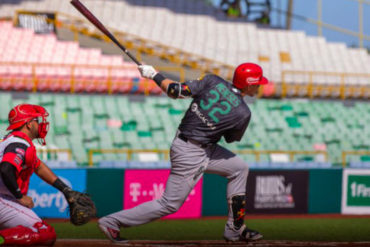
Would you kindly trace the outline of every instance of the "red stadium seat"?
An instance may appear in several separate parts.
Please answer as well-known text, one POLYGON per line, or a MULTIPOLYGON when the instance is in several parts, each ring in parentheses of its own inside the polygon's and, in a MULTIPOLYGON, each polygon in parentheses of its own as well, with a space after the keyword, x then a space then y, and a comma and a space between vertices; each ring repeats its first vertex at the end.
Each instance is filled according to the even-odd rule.
POLYGON ((57 73, 58 83, 60 83, 60 91, 64 92, 68 92, 71 90, 72 84, 71 86, 72 76, 71 78, 72 70, 68 67, 60 67, 57 69, 57 73))
POLYGON ((85 84, 87 84, 87 80, 89 77, 90 73, 91 72, 81 67, 77 67, 74 71, 74 83, 73 87, 75 92, 84 92, 85 90, 85 84))
POLYGON ((93 68, 92 74, 93 80, 92 78, 92 83, 94 86, 94 91, 100 93, 104 93, 108 92, 108 70, 106 69, 95 68, 94 70, 93 68))
POLYGON ((112 69, 111 72, 110 79, 111 85, 111 89, 112 93, 127 93, 131 91, 133 84, 129 77, 129 75, 126 70, 122 69, 112 69))
POLYGON ((33 81, 32 66, 21 66, 20 69, 20 73, 21 81, 19 82, 22 89, 23 90, 28 91, 32 91, 34 85, 33 81))
MULTIPOLYGON (((36 34, 31 30, 13 27, 11 22, 0 21, 0 64, 0 90, 7 90, 30 91, 34 89, 41 91, 58 91, 67 92, 73 90, 74 92, 103 93, 113 92, 114 93, 129 93, 137 90, 138 87, 133 88, 133 81, 140 81, 142 80, 135 64, 125 62, 122 55, 102 55, 101 50, 89 48, 80 48, 77 42, 69 41, 58 41, 55 34, 36 34), (109 66, 115 67, 111 72, 109 66), (90 65, 98 67, 86 67, 90 65), (14 64, 3 64, 9 62, 14 64)), ((151 87, 155 91, 155 87, 151 87)))
POLYGON ((8 66, 0 66, 0 89, 3 90, 10 90, 11 86, 10 74, 9 71, 8 66))
POLYGON ((37 83, 37 90, 40 91, 49 91, 50 78, 48 75, 48 68, 44 66, 39 66, 41 67, 36 67, 35 71, 35 75, 37 83))

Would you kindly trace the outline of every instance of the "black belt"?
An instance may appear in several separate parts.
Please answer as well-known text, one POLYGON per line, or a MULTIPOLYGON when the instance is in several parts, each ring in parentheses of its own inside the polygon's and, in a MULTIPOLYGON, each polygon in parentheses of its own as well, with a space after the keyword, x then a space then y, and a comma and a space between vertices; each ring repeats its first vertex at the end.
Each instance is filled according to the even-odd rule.
POLYGON ((202 144, 197 141, 189 139, 181 133, 178 135, 178 139, 179 138, 185 142, 190 142, 197 145, 202 148, 205 148, 209 146, 209 144, 202 144))

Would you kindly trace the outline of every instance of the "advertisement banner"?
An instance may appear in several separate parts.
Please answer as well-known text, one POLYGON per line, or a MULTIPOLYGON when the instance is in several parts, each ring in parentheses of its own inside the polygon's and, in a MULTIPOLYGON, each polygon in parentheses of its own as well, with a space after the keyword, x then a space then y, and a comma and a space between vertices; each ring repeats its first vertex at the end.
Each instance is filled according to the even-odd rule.
MULTIPOLYGON (((159 199, 162 195, 165 189, 166 182, 170 172, 170 170, 164 169, 162 170, 126 170, 124 180, 124 209, 128 209, 136 206, 144 202, 159 199)), ((202 199, 202 178, 200 180, 191 192, 183 205, 176 213, 167 216, 164 218, 197 218, 201 217, 202 199)))
POLYGON ((17 11, 16 18, 16 23, 18 27, 20 27, 34 30, 35 33, 39 34, 56 33, 56 13, 41 12, 25 11, 17 11))
POLYGON ((309 176, 307 171, 286 171, 279 170, 275 171, 251 171, 248 178, 247 185, 247 199, 246 206, 247 212, 252 213, 274 214, 281 213, 307 213, 308 203, 308 180, 309 176))
MULTIPOLYGON (((35 173, 31 178, 29 187, 28 196, 32 197, 35 206, 33 209, 37 215, 41 217, 52 218, 69 218, 67 211, 68 204, 64 197, 64 195, 59 191, 39 178, 35 173)), ((60 179, 74 190, 80 191, 82 192, 86 190, 86 169, 54 169, 53 171, 60 179)))
POLYGON ((370 214, 370 170, 360 169, 343 169, 342 196, 342 214, 370 214))

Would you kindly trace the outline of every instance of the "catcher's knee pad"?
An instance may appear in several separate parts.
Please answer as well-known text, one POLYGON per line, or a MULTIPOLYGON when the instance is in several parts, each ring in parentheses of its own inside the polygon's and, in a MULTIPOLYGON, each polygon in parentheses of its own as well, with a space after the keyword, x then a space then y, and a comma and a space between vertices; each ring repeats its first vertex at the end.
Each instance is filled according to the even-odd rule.
POLYGON ((36 245, 34 244, 43 245, 53 245, 56 239, 56 234, 53 227, 50 226, 44 222, 37 222, 33 226, 29 228, 24 226, 19 225, 15 227, 6 229, 0 231, 0 235, 4 240, 4 244, 9 245, 36 245))
POLYGON ((233 224, 236 229, 238 229, 243 226, 244 222, 245 211, 246 201, 246 197, 243 193, 243 195, 236 195, 232 196, 229 200, 229 209, 232 213, 233 219, 233 224))

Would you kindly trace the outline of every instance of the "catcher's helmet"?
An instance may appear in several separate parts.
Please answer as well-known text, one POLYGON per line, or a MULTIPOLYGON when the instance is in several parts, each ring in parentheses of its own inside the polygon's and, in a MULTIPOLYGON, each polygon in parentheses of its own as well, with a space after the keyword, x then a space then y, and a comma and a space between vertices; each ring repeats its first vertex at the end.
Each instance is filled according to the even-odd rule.
POLYGON ((19 104, 12 109, 9 113, 8 117, 9 125, 7 130, 12 130, 17 129, 21 127, 28 122, 36 118, 39 124, 38 133, 38 138, 42 139, 42 144, 46 145, 45 144, 45 138, 47 134, 49 127, 49 122, 46 121, 46 119, 49 115, 45 108, 41 106, 29 104, 19 104))
POLYGON ((249 85, 258 85, 267 84, 268 80, 264 77, 263 78, 263 73, 262 69, 259 65, 252 63, 244 63, 242 64, 241 64, 235 69, 233 79, 233 84, 236 88, 241 89, 249 85))

